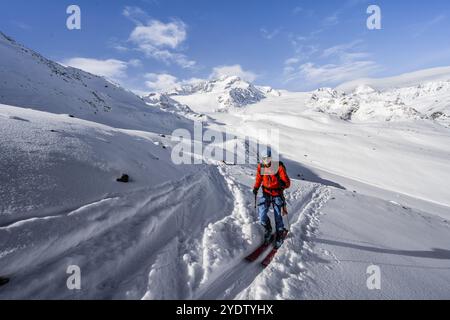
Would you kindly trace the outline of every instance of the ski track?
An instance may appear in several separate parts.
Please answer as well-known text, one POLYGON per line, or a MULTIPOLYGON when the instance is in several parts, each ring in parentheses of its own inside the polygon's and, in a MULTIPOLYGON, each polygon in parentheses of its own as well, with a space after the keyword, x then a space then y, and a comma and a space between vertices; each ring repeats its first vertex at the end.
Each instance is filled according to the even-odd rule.
MULTIPOLYGON (((330 193, 329 188, 316 184, 305 185, 295 181, 293 186, 294 190, 287 193, 287 201, 291 210, 291 233, 283 247, 278 253, 269 267, 264 270, 260 264, 269 250, 253 263, 243 262, 244 257, 262 241, 262 230, 258 227, 253 228, 253 232, 257 234, 250 249, 243 252, 227 265, 223 266, 221 270, 201 288, 193 298, 198 299, 269 299, 273 297, 273 293, 277 291, 276 298, 293 298, 298 297, 298 292, 290 294, 292 289, 298 291, 298 282, 304 280, 305 269, 302 260, 305 255, 312 253, 312 244, 309 239, 315 231, 319 222, 320 209, 328 199, 330 193), (286 264, 299 266, 292 275, 284 268, 286 264), (269 290, 266 294, 259 292, 265 288, 269 290), (286 285, 280 286, 278 281, 282 281, 286 285), (283 292, 278 292, 282 286, 283 292)), ((237 199, 242 198, 243 194, 242 190, 234 188, 233 193, 237 199)), ((250 212, 239 204, 234 211, 250 212)), ((236 202, 242 205, 242 200, 236 202)))
POLYGON ((253 168, 220 165, 213 166, 175 182, 169 182, 161 186, 110 197, 81 207, 67 214, 27 219, 0 228, 0 239, 5 245, 0 261, 0 268, 13 275, 8 291, 0 292, 0 298, 117 299, 241 299, 298 298, 302 281, 308 279, 308 273, 303 262, 305 257, 312 254, 313 245, 310 240, 318 226, 321 206, 329 199, 330 188, 318 184, 295 181, 286 196, 290 210, 291 232, 284 245, 268 268, 264 269, 260 264, 265 254, 252 264, 242 259, 262 242, 262 234, 248 184, 238 180, 243 177, 252 181, 253 168), (64 283, 67 279, 66 268, 74 264, 81 267, 83 291, 68 291, 64 283), (287 266, 297 266, 292 274, 285 270, 287 266), (21 266, 12 271, 11 266, 21 266))
POLYGON ((320 221, 321 209, 329 199, 331 194, 330 187, 314 184, 312 190, 308 192, 304 198, 300 198, 301 188, 297 189, 293 194, 292 199, 288 201, 293 209, 291 229, 290 235, 269 266, 251 285, 247 287, 234 298, 239 299, 298 299, 303 295, 302 288, 305 281, 314 281, 308 271, 305 261, 316 259, 314 251, 314 244, 313 240, 314 236, 317 232, 320 221), (297 204, 291 203, 298 200, 297 204))
POLYGON ((160 254, 150 273, 149 290, 143 299, 165 299, 169 298, 188 299, 198 299, 201 292, 222 275, 220 270, 229 268, 242 253, 242 248, 247 247, 250 241, 250 236, 254 234, 255 230, 254 218, 247 209, 249 202, 243 195, 242 188, 230 175, 226 166, 219 166, 219 172, 226 184, 228 191, 233 195, 228 199, 230 206, 230 210, 223 213, 223 218, 213 223, 208 224, 202 231, 191 235, 177 245, 169 244, 170 249, 160 254), (173 274, 180 274, 180 269, 184 271, 184 277, 174 279, 173 274), (166 288, 162 291, 151 288, 159 288, 160 286, 166 288))
POLYGON ((1 292, 0 297, 17 298, 140 298, 145 294, 145 284, 142 280, 148 276, 148 271, 158 251, 185 234, 196 234, 206 224, 219 217, 211 212, 219 212, 219 207, 216 201, 200 207, 203 198, 217 193, 222 194, 225 188, 216 168, 210 168, 202 172, 186 177, 180 181, 129 195, 100 201, 83 207, 67 215, 56 217, 27 220, 0 230, 0 237, 7 253, 0 261, 0 269, 12 274, 15 279, 8 288, 8 292, 1 292), (79 265, 83 273, 83 289, 79 294, 69 291, 65 286, 66 275, 65 268, 72 264, 79 265), (182 201, 187 199, 191 201, 189 205, 182 201), (72 231, 71 224, 78 226, 72 231), (21 243, 20 247, 13 247, 17 243, 21 243), (116 292, 126 296, 115 296, 116 292), (12 270, 11 266, 22 268, 12 270))

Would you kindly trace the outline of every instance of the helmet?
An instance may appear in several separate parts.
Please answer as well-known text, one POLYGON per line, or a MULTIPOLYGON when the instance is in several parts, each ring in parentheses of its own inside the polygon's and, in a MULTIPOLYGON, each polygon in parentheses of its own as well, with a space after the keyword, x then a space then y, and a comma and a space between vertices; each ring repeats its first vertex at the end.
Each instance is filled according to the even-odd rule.
POLYGON ((264 165, 269 165, 271 163, 272 159, 272 153, 271 149, 267 148, 268 149, 264 150, 260 153, 260 157, 261 161, 264 165))

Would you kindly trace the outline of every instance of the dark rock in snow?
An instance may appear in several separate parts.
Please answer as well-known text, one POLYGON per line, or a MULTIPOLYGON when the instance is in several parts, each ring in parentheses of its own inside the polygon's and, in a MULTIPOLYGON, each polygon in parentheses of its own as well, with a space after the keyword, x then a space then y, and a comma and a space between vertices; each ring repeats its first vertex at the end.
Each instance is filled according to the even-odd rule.
POLYGON ((0 286, 7 285, 5 284, 9 283, 9 279, 4 277, 0 277, 0 286))
POLYGON ((117 182, 128 183, 130 180, 129 176, 127 174, 123 174, 121 178, 119 178, 116 180, 117 182))

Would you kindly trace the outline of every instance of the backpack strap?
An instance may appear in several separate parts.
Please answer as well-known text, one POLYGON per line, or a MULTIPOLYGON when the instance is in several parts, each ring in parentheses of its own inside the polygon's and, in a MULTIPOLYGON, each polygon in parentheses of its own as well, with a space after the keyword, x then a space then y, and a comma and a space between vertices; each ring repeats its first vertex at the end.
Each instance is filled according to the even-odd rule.
POLYGON ((286 171, 286 168, 283 162, 280 161, 279 164, 279 168, 276 174, 276 177, 280 185, 284 189, 285 184, 283 180, 282 180, 280 176, 279 169, 282 168, 286 171))

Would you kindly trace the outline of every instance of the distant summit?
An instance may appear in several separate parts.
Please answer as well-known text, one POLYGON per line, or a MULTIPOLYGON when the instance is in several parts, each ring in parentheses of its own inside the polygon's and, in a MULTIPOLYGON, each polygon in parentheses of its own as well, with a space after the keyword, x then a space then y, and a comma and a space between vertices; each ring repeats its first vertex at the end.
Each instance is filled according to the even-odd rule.
POLYGON ((239 108, 256 103, 264 99, 269 95, 280 96, 279 92, 269 87, 258 87, 236 76, 224 76, 214 80, 210 80, 200 81, 194 84, 180 86, 168 92, 168 95, 175 97, 178 101, 182 100, 185 104, 189 105, 190 97, 197 102, 201 101, 205 101, 205 111, 215 111, 224 112, 232 108, 239 108))

